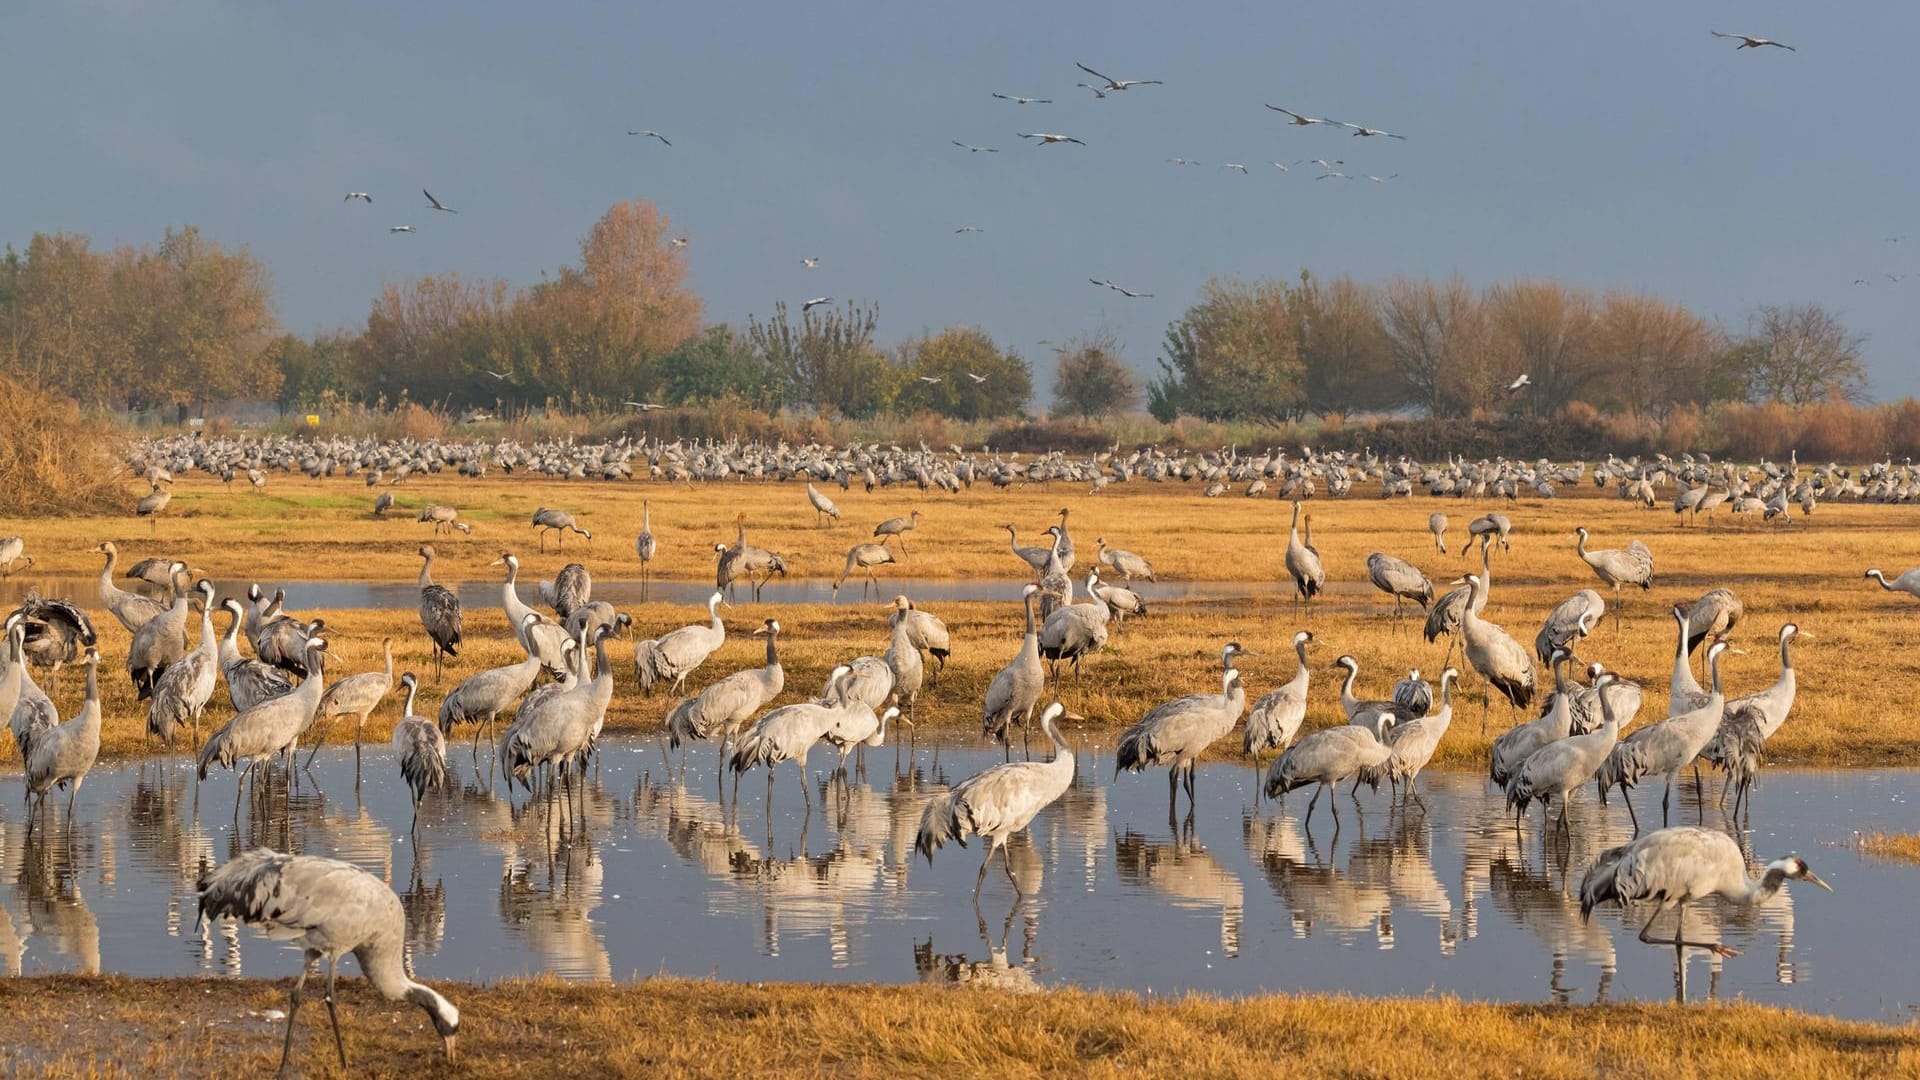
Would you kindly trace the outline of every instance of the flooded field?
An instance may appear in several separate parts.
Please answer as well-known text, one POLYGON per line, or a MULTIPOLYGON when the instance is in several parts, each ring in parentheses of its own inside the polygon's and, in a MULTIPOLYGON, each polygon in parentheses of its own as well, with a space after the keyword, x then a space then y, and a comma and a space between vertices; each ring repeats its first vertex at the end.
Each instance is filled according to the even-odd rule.
MULTIPOLYGON (((1671 999, 1677 990, 1672 951, 1635 941, 1639 921, 1610 908, 1581 923, 1578 880, 1598 850, 1629 838, 1625 810, 1616 804, 1605 818, 1587 792, 1575 805, 1573 841, 1543 844, 1536 817, 1519 836, 1476 774, 1444 773, 1423 777, 1426 809, 1389 810, 1385 794, 1339 795, 1339 830, 1323 806, 1304 830, 1305 795, 1255 807, 1251 769, 1227 764, 1202 768, 1198 819, 1170 824, 1160 775, 1110 777, 1111 755, 1083 746, 1078 783, 1011 852, 1019 898, 996 861, 976 906, 970 895, 981 847, 943 849, 931 866, 910 856, 922 805, 939 788, 999 759, 998 751, 948 744, 870 750, 864 774, 845 784, 827 777, 828 757, 815 753, 805 809, 791 766, 778 777, 770 814, 761 773, 719 799, 711 747, 696 747, 683 776, 655 742, 614 738, 589 783, 583 832, 565 833, 543 803, 487 782, 487 754, 451 753, 457 782, 423 806, 416 835, 409 837, 410 806, 384 749, 366 749, 357 786, 352 752, 330 748, 290 792, 279 778, 258 796, 280 803, 264 828, 224 772, 197 788, 186 762, 146 761, 104 766, 89 776, 70 823, 62 811, 30 841, 19 821, 17 775, 0 777, 0 963, 9 974, 63 971, 287 976, 298 968, 294 952, 230 924, 196 933, 192 883, 201 865, 257 844, 346 858, 386 878, 405 899, 413 963, 421 978, 477 980, 550 972, 571 980, 621 979, 661 972, 735 980, 948 982, 1040 987, 1070 984, 1162 994, 1306 990, 1524 1001, 1671 999)), ((1742 998, 1859 1018, 1907 1019, 1916 1003, 1909 969, 1920 935, 1900 900, 1920 884, 1920 869, 1866 858, 1844 844, 1852 834, 1910 821, 1920 771, 1767 772, 1748 835, 1759 858, 1800 851, 1836 889, 1781 895, 1748 917, 1705 906, 1689 915, 1688 937, 1740 946, 1738 958, 1689 957, 1688 997, 1742 998)), ((1675 820, 1728 827, 1712 783, 1703 815, 1689 781, 1676 796, 1675 820)), ((1657 796, 1638 804, 1658 817, 1657 796)))

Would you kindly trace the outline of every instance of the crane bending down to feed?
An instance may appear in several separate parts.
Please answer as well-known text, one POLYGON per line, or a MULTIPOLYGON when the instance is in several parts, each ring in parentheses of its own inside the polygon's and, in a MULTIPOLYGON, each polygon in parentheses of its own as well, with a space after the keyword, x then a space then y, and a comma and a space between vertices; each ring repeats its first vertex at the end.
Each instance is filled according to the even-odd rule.
POLYGON ((337 965, 342 956, 352 952, 373 988, 389 1001, 407 1001, 425 1011, 441 1039, 448 1061, 455 1059, 460 1017, 457 1007, 437 992, 408 978, 405 957, 407 917, 399 898, 379 879, 347 863, 322 857, 287 855, 261 847, 237 856, 223 866, 204 873, 197 882, 200 920, 231 917, 264 929, 270 937, 297 942, 304 951, 302 971, 291 992, 280 1072, 285 1074, 290 1059, 295 1021, 305 983, 316 962, 325 959, 328 967, 325 997, 342 1068, 347 1064, 336 1004, 337 965))
POLYGON ((1589 534, 1585 526, 1575 529, 1577 554, 1588 564, 1603 583, 1611 586, 1615 594, 1616 632, 1621 628, 1621 588, 1626 585, 1634 585, 1644 590, 1650 589, 1654 571, 1653 556, 1649 549, 1639 540, 1630 541, 1625 550, 1601 550, 1589 551, 1586 546, 1589 534))
POLYGON ((1789 880, 1802 880, 1832 891, 1797 855, 1769 862, 1758 881, 1749 876, 1746 858, 1733 838, 1717 830, 1683 826, 1658 830, 1632 842, 1603 852, 1583 878, 1579 895, 1583 922, 1600 904, 1651 902, 1656 906, 1637 936, 1646 944, 1673 944, 1677 960, 1684 964, 1684 948, 1702 948, 1722 957, 1738 956, 1738 950, 1717 942, 1694 942, 1683 939, 1686 904, 1715 895, 1748 909, 1769 900, 1789 880), (1659 939, 1649 936, 1654 922, 1671 907, 1677 909, 1678 919, 1672 939, 1659 939))
MULTIPOLYGON (((1346 778, 1385 764, 1391 756, 1391 748, 1374 736, 1372 728, 1349 724, 1317 730, 1303 738, 1274 761, 1266 774, 1265 795, 1274 800, 1288 792, 1310 784, 1318 785, 1303 822, 1303 828, 1307 825, 1322 793, 1346 778)), ((1337 799, 1331 799, 1330 805, 1337 827, 1339 822, 1337 799)))
POLYGON ((1875 568, 1866 570, 1864 577, 1876 580, 1884 590, 1903 592, 1920 599, 1920 567, 1906 570, 1890 582, 1880 569, 1875 568))
POLYGON ((867 580, 863 585, 862 596, 866 597, 870 587, 878 595, 878 583, 873 571, 874 567, 898 562, 893 552, 881 543, 863 542, 854 545, 848 550, 842 572, 833 584, 833 592, 837 597, 837 590, 857 568, 866 572, 867 580))
POLYGON ((574 516, 565 511, 542 507, 532 515, 531 526, 539 531, 539 549, 543 554, 545 538, 549 532, 558 533, 559 548, 564 549, 564 537, 569 530, 582 536, 590 543, 592 539, 591 532, 577 525, 574 516))
MULTIPOLYGON (((1041 711, 1040 726, 1053 745, 1054 757, 1048 762, 1003 763, 968 778, 927 802, 915 840, 915 848, 931 863, 934 851, 951 839, 964 847, 969 833, 985 838, 989 844, 973 889, 977 897, 994 853, 1004 848, 1009 837, 1027 827, 1041 810, 1061 797, 1071 786, 1074 774, 1074 753, 1058 732, 1057 721, 1069 715, 1057 700, 1041 711)), ((1021 890, 1009 864, 1006 870, 1017 894, 1021 890)))
POLYGON ((1222 651, 1222 688, 1219 694, 1192 694, 1156 706, 1123 734, 1117 744, 1115 776, 1122 770, 1139 773, 1149 766, 1165 764, 1169 767, 1169 819, 1174 818, 1182 773, 1191 813, 1195 813, 1194 774, 1198 756, 1232 729, 1246 706, 1246 693, 1234 664, 1236 657, 1252 654, 1237 642, 1229 642, 1222 651))

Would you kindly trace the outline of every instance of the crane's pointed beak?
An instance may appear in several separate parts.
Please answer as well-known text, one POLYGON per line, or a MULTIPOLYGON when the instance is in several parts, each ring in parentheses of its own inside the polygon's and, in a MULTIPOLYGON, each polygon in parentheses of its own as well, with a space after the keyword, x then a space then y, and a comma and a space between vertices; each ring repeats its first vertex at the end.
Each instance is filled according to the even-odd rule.
POLYGON ((1809 869, 1803 879, 1825 890, 1831 892, 1833 891, 1832 887, 1809 869))
POLYGON ((443 1036, 443 1044, 447 1060, 451 1063, 457 1060, 457 1033, 443 1036))
POLYGON ((1810 631, 1800 630, 1794 635, 1794 639, 1803 641, 1816 639, 1816 635, 1810 631))

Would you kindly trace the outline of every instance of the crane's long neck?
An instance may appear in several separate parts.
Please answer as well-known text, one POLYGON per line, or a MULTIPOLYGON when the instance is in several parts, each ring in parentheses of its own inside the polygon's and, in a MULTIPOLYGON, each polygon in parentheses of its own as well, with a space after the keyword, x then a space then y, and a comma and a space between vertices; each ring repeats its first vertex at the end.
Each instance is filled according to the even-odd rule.
POLYGON ((1585 532, 1576 532, 1576 552, 1582 559, 1590 561, 1586 548, 1587 538, 1585 532))
POLYGON ((1721 676, 1721 661, 1726 650, 1722 649, 1710 657, 1709 663, 1710 683, 1710 694, 1712 698, 1724 701, 1724 695, 1721 676))
POLYGON ((1295 647, 1299 665, 1295 675, 1295 680, 1303 683, 1310 677, 1308 664, 1307 651, 1308 641, 1299 641, 1295 647))
POLYGON ((403 720, 414 717, 414 708, 417 691, 417 684, 409 682, 406 687, 406 693, 403 712, 403 720))
POLYGON ((431 574, 431 569, 434 555, 428 554, 423 557, 423 564, 418 576, 418 587, 423 590, 429 588, 434 584, 431 574))
MULTIPOLYGON (((778 656, 777 645, 778 631, 769 631, 766 635, 766 668, 776 668, 780 666, 780 661, 778 656)), ((896 637, 903 637, 900 631, 896 628, 896 637)))
POLYGON ((1884 590, 1893 591, 1897 591, 1894 585, 1888 581, 1882 572, 1878 570, 1874 570, 1869 573, 1880 585, 1884 590))
POLYGON ((99 578, 102 591, 111 591, 115 589, 112 582, 113 573, 117 562, 117 551, 111 550, 104 553, 104 565, 99 578))
POLYGON ((1788 871, 1786 866, 1780 863, 1768 864, 1760 879, 1748 879, 1744 895, 1737 899, 1750 906, 1764 903, 1783 888, 1787 879, 1788 871))
POLYGON ((1023 599, 1023 603, 1025 615, 1025 636, 1029 639, 1034 638, 1036 631, 1035 627, 1033 594, 1029 593, 1023 599))
POLYGON ((1357 668, 1350 665, 1345 665, 1346 675, 1341 688, 1341 697, 1343 704, 1350 704, 1356 700, 1353 690, 1357 677, 1357 668))
POLYGON ((642 532, 650 531, 650 503, 643 500, 643 513, 642 532))
POLYGON ((209 601, 202 610, 201 650, 210 654, 217 649, 217 640, 213 620, 214 605, 209 601))
POLYGON ((1780 651, 1781 677, 1784 680, 1792 677, 1794 672, 1790 652, 1790 646, 1793 635, 1783 635, 1780 640, 1779 647, 1780 651))
POLYGON ((709 600, 710 622, 710 628, 717 634, 724 634, 724 624, 719 612, 721 598, 717 595, 709 600))
POLYGON ((386 677, 391 680, 393 675, 394 667, 391 639, 384 639, 383 644, 383 660, 386 677))
POLYGON ((1451 688, 1454 677, 1452 671, 1443 672, 1440 688, 1442 708, 1441 713, 1450 716, 1452 704, 1451 699, 1451 688))

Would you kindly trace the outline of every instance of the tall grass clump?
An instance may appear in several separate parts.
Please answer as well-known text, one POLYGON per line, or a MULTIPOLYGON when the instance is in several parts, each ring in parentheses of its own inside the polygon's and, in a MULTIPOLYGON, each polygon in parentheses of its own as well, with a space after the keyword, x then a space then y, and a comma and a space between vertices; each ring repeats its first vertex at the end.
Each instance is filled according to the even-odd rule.
POLYGON ((128 502, 118 450, 122 439, 108 422, 93 423, 72 400, 9 377, 0 376, 0 515, 11 517, 76 514, 109 510, 128 502))

